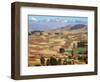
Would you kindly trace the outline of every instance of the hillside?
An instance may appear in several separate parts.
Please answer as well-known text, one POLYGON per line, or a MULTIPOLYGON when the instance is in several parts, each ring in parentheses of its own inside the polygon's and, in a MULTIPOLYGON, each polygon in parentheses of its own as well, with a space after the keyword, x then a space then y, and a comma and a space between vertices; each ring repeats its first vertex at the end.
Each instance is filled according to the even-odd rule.
MULTIPOLYGON (((80 42, 85 43, 87 46, 87 26, 82 24, 78 24, 74 25, 69 25, 55 29, 50 29, 42 31, 35 31, 31 32, 31 35, 30 33, 28 41, 29 47, 28 45, 29 57, 29 65, 35 65, 31 63, 33 62, 37 63, 35 61, 35 59, 40 59, 41 56, 43 56, 47 58, 48 58, 54 55, 59 58, 60 57, 63 55, 60 53, 59 54, 59 49, 62 48, 63 48, 67 51, 72 50, 73 46, 74 47, 77 49, 79 48, 77 47, 80 42)), ((66 52, 66 54, 71 55, 71 54, 66 52)), ((85 50, 88 48, 84 49, 85 50)))

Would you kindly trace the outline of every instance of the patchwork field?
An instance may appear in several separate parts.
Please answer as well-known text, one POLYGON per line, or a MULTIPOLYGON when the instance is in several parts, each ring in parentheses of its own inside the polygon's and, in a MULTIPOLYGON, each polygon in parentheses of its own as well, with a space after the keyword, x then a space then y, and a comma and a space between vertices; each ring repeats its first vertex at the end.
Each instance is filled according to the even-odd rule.
MULTIPOLYGON (((84 25, 80 25, 78 26, 79 25, 71 27, 70 28, 64 27, 57 29, 42 31, 36 31, 29 33, 28 38, 28 66, 40 66, 42 65, 47 66, 47 61, 50 60, 51 57, 55 58, 57 62, 58 63, 54 65, 62 65, 79 64, 86 64, 88 63, 87 58, 88 58, 87 53, 88 49, 87 51, 87 38, 88 40, 87 35, 88 37, 86 26, 84 25), (43 62, 44 64, 40 63, 43 62), (42 61, 41 59, 42 57, 42 61)), ((54 64, 49 64, 52 65, 54 64)))

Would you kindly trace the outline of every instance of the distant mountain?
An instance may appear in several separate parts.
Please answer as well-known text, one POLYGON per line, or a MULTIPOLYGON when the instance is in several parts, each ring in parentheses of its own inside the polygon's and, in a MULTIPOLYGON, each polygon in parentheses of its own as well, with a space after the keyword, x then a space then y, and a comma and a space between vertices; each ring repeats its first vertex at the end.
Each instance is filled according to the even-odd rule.
POLYGON ((61 33, 67 31, 67 32, 70 31, 68 32, 74 31, 78 32, 79 31, 86 31, 87 29, 87 25, 83 24, 75 24, 73 25, 67 25, 63 27, 58 27, 60 28, 55 27, 54 29, 46 29, 42 31, 38 30, 32 31, 28 33, 31 34, 29 33, 33 34, 37 32, 41 33, 42 32, 46 32, 51 33, 55 32, 53 33, 58 32, 60 33, 61 31, 61 33))
POLYGON ((69 29, 71 30, 75 30, 80 29, 87 28, 87 25, 79 24, 73 26, 69 29))
POLYGON ((39 30, 44 31, 50 29, 54 29, 59 28, 66 25, 66 23, 65 22, 55 21, 56 22, 52 21, 40 21, 32 23, 34 22, 32 21, 30 21, 29 24, 29 33, 30 31, 39 30))
POLYGON ((67 31, 80 30, 85 30, 83 31, 87 30, 87 25, 81 24, 76 24, 74 25, 66 25, 66 26, 55 29, 48 30, 48 32, 53 31, 51 32, 55 31, 53 32, 57 31, 55 32, 67 31))

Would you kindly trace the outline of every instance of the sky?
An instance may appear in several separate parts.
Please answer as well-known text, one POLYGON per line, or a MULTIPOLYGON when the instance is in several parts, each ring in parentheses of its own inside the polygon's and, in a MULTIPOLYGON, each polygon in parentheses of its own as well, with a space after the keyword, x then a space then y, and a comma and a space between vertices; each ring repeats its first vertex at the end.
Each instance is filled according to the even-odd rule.
POLYGON ((68 16, 50 16, 40 15, 42 16, 34 15, 29 15, 28 18, 28 24, 29 32, 32 31, 42 31, 50 29, 60 28, 66 26, 67 25, 71 25, 82 24, 87 25, 88 23, 88 18, 86 17, 82 17, 68 16))

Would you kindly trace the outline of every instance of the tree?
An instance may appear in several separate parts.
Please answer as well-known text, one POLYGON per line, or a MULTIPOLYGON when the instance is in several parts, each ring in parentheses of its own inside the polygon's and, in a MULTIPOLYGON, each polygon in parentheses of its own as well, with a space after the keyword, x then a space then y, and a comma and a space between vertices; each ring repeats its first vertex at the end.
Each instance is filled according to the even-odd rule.
POLYGON ((60 48, 59 51, 62 55, 65 51, 64 48, 60 48))
POLYGON ((56 58, 52 57, 50 57, 50 65, 58 65, 58 62, 56 58))

